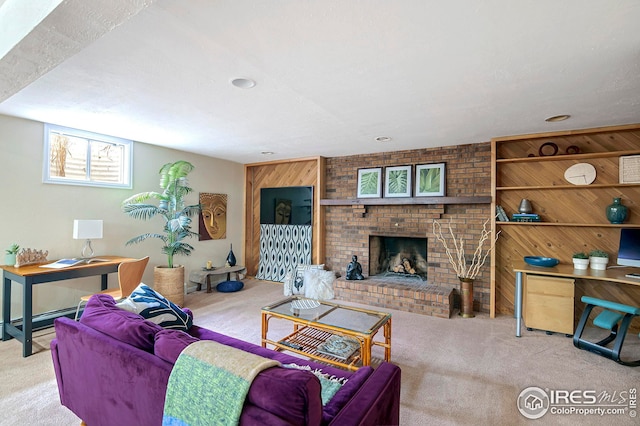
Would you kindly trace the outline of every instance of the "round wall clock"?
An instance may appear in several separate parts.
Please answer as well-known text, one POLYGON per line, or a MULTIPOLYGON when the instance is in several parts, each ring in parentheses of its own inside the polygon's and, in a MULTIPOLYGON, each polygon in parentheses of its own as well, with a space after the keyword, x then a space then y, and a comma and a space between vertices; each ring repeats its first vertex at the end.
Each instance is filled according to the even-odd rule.
POLYGON ((589 185, 595 180, 596 176, 596 170, 594 166, 588 163, 579 163, 574 165, 567 168, 564 174, 565 179, 570 183, 576 185, 589 185))

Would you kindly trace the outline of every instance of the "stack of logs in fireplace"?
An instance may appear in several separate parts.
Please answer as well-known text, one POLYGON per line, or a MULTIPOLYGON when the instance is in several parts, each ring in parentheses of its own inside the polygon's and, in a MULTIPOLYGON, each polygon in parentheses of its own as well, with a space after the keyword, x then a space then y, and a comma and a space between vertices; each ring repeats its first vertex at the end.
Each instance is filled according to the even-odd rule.
POLYGON ((410 260, 406 258, 402 258, 402 259, 401 263, 397 264, 398 265, 393 266, 392 271, 396 273, 407 274, 413 275, 417 273, 415 269, 411 264, 410 260))

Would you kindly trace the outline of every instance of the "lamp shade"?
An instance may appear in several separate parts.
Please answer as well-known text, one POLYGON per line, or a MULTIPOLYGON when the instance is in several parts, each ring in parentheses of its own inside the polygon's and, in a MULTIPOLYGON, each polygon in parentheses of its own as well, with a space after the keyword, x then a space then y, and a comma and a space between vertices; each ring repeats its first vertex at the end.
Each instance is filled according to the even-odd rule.
POLYGON ((73 239, 99 239, 103 237, 103 220, 74 220, 73 235, 73 239))

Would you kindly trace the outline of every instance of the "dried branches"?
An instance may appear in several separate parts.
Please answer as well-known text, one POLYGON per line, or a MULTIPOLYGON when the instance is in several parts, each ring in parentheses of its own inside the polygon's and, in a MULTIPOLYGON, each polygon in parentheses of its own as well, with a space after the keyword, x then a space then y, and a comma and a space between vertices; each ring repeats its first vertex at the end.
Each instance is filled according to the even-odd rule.
POLYGON ((488 249, 484 250, 485 241, 490 240, 491 230, 486 228, 490 220, 488 218, 483 224, 482 230, 480 234, 479 241, 474 253, 470 265, 466 262, 463 237, 457 239, 454 234, 450 221, 449 224, 449 238, 452 242, 453 246, 453 250, 449 247, 448 238, 442 233, 442 226, 437 220, 433 220, 433 233, 438 241, 442 243, 446 254, 456 274, 460 278, 475 279, 485 262, 487 257, 494 248, 500 232, 496 233, 495 238, 488 249))

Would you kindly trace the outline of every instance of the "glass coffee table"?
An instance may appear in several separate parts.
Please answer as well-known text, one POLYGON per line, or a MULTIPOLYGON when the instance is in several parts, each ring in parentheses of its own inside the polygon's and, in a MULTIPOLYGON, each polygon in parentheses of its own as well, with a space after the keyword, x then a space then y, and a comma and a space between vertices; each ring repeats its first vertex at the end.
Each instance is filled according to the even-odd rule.
POLYGON ((268 305, 262 308, 262 347, 266 348, 268 344, 273 345, 276 350, 288 350, 325 363, 356 371, 359 367, 371 365, 371 350, 374 345, 384 347, 384 361, 390 361, 391 353, 391 314, 342 305, 326 301, 319 301, 293 296, 268 305), (274 318, 282 319, 293 323, 293 333, 278 339, 269 338, 269 321, 274 318), (374 337, 382 327, 384 341, 374 341, 374 337))

